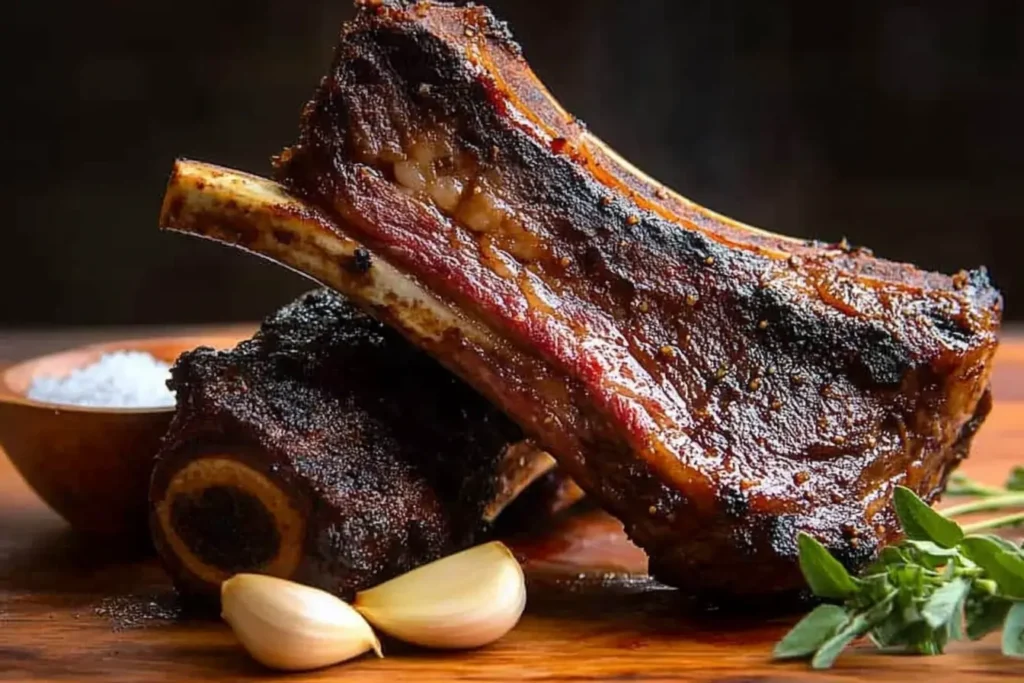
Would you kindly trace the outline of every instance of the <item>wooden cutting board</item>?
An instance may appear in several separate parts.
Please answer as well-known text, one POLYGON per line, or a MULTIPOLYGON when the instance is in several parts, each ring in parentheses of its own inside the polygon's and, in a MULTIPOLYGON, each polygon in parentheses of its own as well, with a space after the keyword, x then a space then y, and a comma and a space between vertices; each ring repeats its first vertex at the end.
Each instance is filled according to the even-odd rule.
MULTIPOLYGON (((673 591, 661 589, 639 576, 628 576, 644 567, 644 556, 626 542, 616 522, 598 514, 569 520, 533 545, 535 558, 526 564, 530 582, 528 610, 516 630, 491 647, 467 653, 432 653, 387 642, 385 660, 365 658, 312 674, 282 676, 290 680, 402 681, 625 680, 787 681, 821 677, 849 681, 908 680, 919 677, 933 681, 1024 680, 1024 661, 1001 657, 997 637, 973 644, 953 644, 945 657, 883 656, 864 646, 843 655, 832 672, 812 672, 802 663, 775 664, 770 658, 772 645, 796 619, 693 614, 673 591)), ((0 680, 86 681, 91 680, 242 680, 273 677, 246 657, 222 623, 181 617, 166 577, 152 558, 138 557, 74 534, 28 490, 5 457, 0 453, 0 680)), ((994 382, 997 406, 979 436, 963 471, 988 483, 1000 484, 1011 466, 1024 463, 1024 337, 1013 336, 1001 349, 994 382)))

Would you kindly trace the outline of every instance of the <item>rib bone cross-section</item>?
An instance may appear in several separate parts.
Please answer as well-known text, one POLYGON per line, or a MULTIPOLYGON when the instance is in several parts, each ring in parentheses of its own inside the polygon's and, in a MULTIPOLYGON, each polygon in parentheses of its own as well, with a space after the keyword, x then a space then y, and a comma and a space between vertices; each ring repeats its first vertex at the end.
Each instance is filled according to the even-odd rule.
POLYGON ((876 258, 866 249, 782 237, 724 218, 659 185, 618 156, 557 103, 533 74, 505 27, 484 8, 380 2, 367 4, 343 29, 330 70, 302 114, 299 140, 274 160, 280 184, 193 162, 177 163, 161 215, 163 227, 220 239, 268 256, 339 290, 428 352, 490 399, 537 441, 587 493, 623 521, 630 537, 649 554, 652 574, 666 582, 711 597, 787 593, 804 586, 796 562, 795 535, 806 530, 854 569, 901 534, 889 503, 895 485, 906 485, 930 501, 937 497, 989 409, 989 379, 1002 303, 983 270, 947 276, 876 258))

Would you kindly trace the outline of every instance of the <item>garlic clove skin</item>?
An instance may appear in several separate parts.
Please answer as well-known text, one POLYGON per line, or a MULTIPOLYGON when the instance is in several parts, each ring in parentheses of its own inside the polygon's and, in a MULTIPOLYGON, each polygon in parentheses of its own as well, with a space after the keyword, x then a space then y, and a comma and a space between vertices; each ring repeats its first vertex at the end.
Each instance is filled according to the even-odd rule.
POLYGON ((321 668, 353 658, 372 649, 378 656, 382 656, 379 642, 371 627, 359 613, 340 599, 324 591, 275 577, 253 574, 238 574, 221 585, 222 616, 232 628, 241 643, 254 659, 270 668, 289 671, 300 671, 321 668))
POLYGON ((426 565, 358 594, 353 605, 375 627, 401 640, 426 647, 446 649, 463 649, 479 647, 497 641, 518 623, 526 603, 525 579, 519 563, 505 545, 499 542, 491 542, 458 553, 426 565))

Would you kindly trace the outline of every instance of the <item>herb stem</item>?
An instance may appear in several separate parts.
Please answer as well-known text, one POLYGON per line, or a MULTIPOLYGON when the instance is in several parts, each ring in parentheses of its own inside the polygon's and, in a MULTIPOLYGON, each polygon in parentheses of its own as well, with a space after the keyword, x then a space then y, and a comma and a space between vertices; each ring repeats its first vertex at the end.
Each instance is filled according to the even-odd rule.
POLYGON ((982 521, 972 524, 963 525, 962 528, 965 534, 972 534, 987 530, 1016 525, 1024 522, 1024 512, 1020 512, 982 521))
POLYGON ((1024 493, 1015 493, 989 497, 939 510, 942 515, 948 518, 978 512, 1018 507, 1024 507, 1024 493))
POLYGON ((1002 487, 989 486, 964 477, 952 479, 946 491, 947 495, 960 496, 973 496, 990 497, 1007 495, 1011 491, 1002 487))

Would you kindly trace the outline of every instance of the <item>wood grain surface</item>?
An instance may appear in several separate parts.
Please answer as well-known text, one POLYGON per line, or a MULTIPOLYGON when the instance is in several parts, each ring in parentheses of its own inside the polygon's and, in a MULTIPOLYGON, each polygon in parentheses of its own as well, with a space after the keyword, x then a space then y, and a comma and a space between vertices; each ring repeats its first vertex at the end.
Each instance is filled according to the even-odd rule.
MULTIPOLYGON (((695 612, 673 591, 663 589, 632 573, 643 568, 644 556, 625 541, 616 522, 598 514, 565 521, 542 537, 518 543, 520 549, 534 548, 527 568, 530 584, 528 609, 520 625, 503 640, 485 649, 463 653, 433 653, 386 641, 386 659, 361 659, 318 672, 280 677, 287 680, 406 681, 616 680, 795 681, 821 678, 850 681, 912 680, 963 681, 1024 680, 1024 661, 1001 657, 996 637, 974 644, 953 644, 945 657, 884 656, 863 645, 843 655, 830 673, 811 672, 804 663, 773 663, 769 651, 796 617, 727 616, 695 612)), ((87 680, 240 680, 277 678, 254 663, 237 646, 228 628, 217 621, 180 616, 167 579, 156 562, 145 554, 76 535, 32 493, 0 453, 0 680, 82 681, 87 680)), ((1000 484, 1011 465, 1024 463, 1024 337, 1013 335, 999 353, 995 382, 996 408, 979 435, 963 471, 986 482, 1000 484)), ((2 346, 9 360, 35 352, 9 337, 2 346)), ((48 350, 59 341, 42 339, 48 350)))

